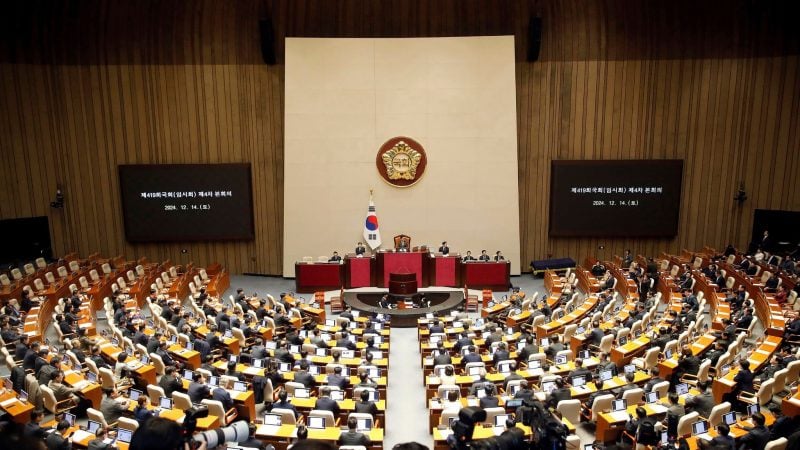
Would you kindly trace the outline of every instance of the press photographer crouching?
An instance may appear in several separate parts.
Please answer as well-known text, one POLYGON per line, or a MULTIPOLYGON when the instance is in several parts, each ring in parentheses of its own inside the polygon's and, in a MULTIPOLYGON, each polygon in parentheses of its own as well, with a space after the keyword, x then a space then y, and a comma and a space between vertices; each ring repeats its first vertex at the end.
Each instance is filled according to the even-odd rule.
POLYGON ((207 417, 208 413, 208 407, 195 407, 187 410, 182 425, 168 419, 156 417, 149 420, 137 429, 129 446, 129 450, 204 450, 211 449, 228 442, 243 442, 249 439, 249 427, 247 421, 238 421, 226 427, 209 430, 203 432, 195 433, 197 419, 207 417))

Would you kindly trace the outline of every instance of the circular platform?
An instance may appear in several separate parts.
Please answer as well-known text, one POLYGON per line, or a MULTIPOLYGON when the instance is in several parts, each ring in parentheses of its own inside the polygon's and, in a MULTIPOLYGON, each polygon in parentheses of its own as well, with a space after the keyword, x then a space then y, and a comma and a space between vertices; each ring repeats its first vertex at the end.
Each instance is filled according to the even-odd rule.
MULTIPOLYGON (((424 290, 426 300, 430 302, 430 306, 425 308, 388 309, 379 307, 378 303, 383 295, 387 294, 386 290, 360 291, 345 291, 343 301, 353 309, 367 313, 391 315, 391 327, 416 327, 418 319, 430 313, 437 315, 444 314, 454 309, 460 308, 464 300, 463 291, 459 290, 439 291, 435 290, 424 290)), ((418 298, 421 292, 414 296, 418 298)))

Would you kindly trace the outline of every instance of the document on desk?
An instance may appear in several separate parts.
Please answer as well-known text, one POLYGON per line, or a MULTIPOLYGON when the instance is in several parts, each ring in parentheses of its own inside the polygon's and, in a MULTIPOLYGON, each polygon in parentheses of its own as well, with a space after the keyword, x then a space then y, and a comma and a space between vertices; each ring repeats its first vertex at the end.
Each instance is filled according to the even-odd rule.
POLYGON ((11 398, 0 402, 0 406, 4 407, 2 408, 7 408, 13 405, 17 402, 17 399, 15 398, 11 398))
POLYGON ((610 417, 611 417, 613 422, 626 422, 628 421, 630 417, 627 411, 618 411, 614 412, 608 413, 610 417))
POLYGON ((95 435, 86 431, 80 429, 75 431, 72 435, 72 438, 73 442, 81 442, 90 437, 94 438, 96 436, 95 435))

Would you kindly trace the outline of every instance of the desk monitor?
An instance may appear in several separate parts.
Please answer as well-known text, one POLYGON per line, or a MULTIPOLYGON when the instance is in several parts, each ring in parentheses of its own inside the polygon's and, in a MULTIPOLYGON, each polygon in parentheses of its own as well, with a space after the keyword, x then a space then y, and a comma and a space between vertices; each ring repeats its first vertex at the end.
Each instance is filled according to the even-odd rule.
POLYGON ((229 355, 228 359, 229 363, 232 363, 237 364, 238 362, 238 356, 236 355, 229 355))
POLYGON ((760 405, 756 404, 752 404, 747 406, 746 411, 746 415, 750 417, 751 417, 756 413, 760 411, 760 405))
POLYGON ((579 335, 585 333, 586 330, 585 327, 581 326, 577 327, 574 333, 579 335))
POLYGON ((556 365, 562 365, 567 363, 567 355, 562 355, 556 355, 555 360, 556 365))
POLYGON ((511 416, 507 414, 499 414, 495 416, 494 426, 497 427, 504 427, 506 423, 510 418, 511 416))
POLYGON ((352 350, 348 350, 342 350, 341 353, 341 358, 347 358, 351 359, 355 357, 355 352, 352 350))
POLYGON ((541 360, 537 359, 533 359, 528 361, 528 368, 531 369, 540 369, 541 367, 541 360))
POLYGON ((544 392, 551 393, 556 387, 556 383, 552 381, 542 382, 542 389, 544 392))
POLYGON ((380 335, 372 335, 373 341, 375 345, 379 345, 383 343, 383 337, 380 335))
POLYGON ((209 377, 208 382, 209 386, 215 387, 219 386, 219 377, 217 376, 213 376, 213 375, 209 377))
POLYGON ((627 344, 627 337, 625 336, 621 336, 623 337, 618 338, 618 346, 623 346, 627 344))
POLYGON ((253 363, 253 367, 256 368, 264 368, 264 359, 256 359, 252 361, 253 363))
POLYGON ((430 335, 429 342, 432 344, 438 344, 441 340, 441 336, 437 335, 432 335, 431 337, 430 335))
POLYGON ((477 366, 471 366, 468 371, 468 375, 473 376, 479 376, 482 369, 483 371, 485 367, 477 366))
POLYGON ((69 423, 70 427, 74 427, 75 425, 75 421, 76 417, 74 414, 70 413, 64 413, 63 418, 63 420, 67 421, 69 423))
POLYGON ((185 345, 185 349, 188 351, 193 351, 194 349, 193 343, 191 342, 187 342, 185 345))
POLYGON ((486 397, 486 393, 485 389, 478 389, 476 392, 476 397, 480 399, 486 397))
POLYGON ((233 386, 233 390, 237 392, 247 392, 247 383, 245 382, 239 381, 235 381, 233 386))
POLYGON ((290 363, 283 362, 279 363, 279 371, 282 372, 288 372, 292 371, 292 364, 290 363))
POLYGON ((667 349, 665 352, 665 359, 671 359, 673 355, 673 353, 671 349, 667 349))
MULTIPOLYGON (((356 322, 348 322, 348 329, 352 329, 350 330, 357 329, 358 327, 358 323, 356 322)), ((354 341, 355 336, 351 335, 347 337, 349 337, 351 341, 355 342, 355 339, 354 341)))
POLYGON ((434 314, 432 313, 426 313, 425 316, 426 319, 434 319, 434 314))
POLYGON ((357 418, 356 430, 357 432, 361 432, 370 431, 372 428, 372 419, 370 418, 359 418, 358 420, 357 418))
POLYGON ((722 422, 729 426, 734 424, 737 422, 735 412, 729 412, 722 415, 722 422))
POLYGON ((289 352, 293 354, 299 354, 301 349, 300 345, 294 344, 293 344, 289 346, 289 352))
POLYGON ((135 389, 130 389, 129 392, 129 399, 133 401, 138 401, 138 399, 143 393, 142 391, 135 389))
POLYGON ((339 390, 332 390, 330 393, 330 397, 335 401, 341 401, 345 400, 345 391, 339 390))
POLYGON ((160 397, 159 402, 159 408, 163 410, 171 410, 173 406, 173 402, 171 398, 165 397, 160 397))
POLYGON ((729 364, 724 364, 720 369, 720 373, 719 377, 723 377, 727 375, 730 371, 731 367, 729 364))
POLYGON ((584 376, 577 376, 572 378, 572 383, 573 387, 581 387, 585 385, 586 385, 586 380, 584 376))
POLYGON ((299 333, 299 337, 301 338, 305 338, 309 337, 309 333, 308 330, 300 330, 299 333))
POLYGON ((25 390, 21 390, 19 391, 18 400, 21 402, 26 403, 28 399, 28 394, 25 390))
POLYGON ((617 399, 619 400, 614 400, 612 403, 612 412, 623 411, 627 410, 627 403, 625 399, 617 399))
POLYGON ((379 331, 383 329, 383 323, 379 322, 374 322, 373 324, 373 328, 377 331, 379 331))
POLYGON ((368 401, 372 401, 375 402, 379 401, 379 391, 374 389, 369 389, 371 390, 367 390, 368 394, 368 401))
POLYGON ((275 350, 277 347, 277 343, 274 341, 266 341, 265 343, 265 347, 266 349, 275 350))
POLYGON ((366 370, 369 377, 372 378, 379 378, 381 375, 380 368, 376 367, 368 367, 366 370))
POLYGON ((541 341, 541 345, 542 347, 546 347, 549 346, 549 338, 542 338, 541 341))
POLYGON ((279 414, 276 414, 268 413, 264 415, 264 425, 273 426, 281 426, 282 422, 282 416, 279 414))
POLYGON ((117 338, 113 338, 112 337, 111 342, 113 346, 118 346, 119 344, 119 340, 117 338))
POLYGON ((308 370, 308 372, 312 375, 317 376, 315 375, 320 375, 321 371, 320 372, 320 367, 315 365, 309 365, 308 370))
POLYGON ((668 431, 662 431, 661 433, 661 437, 660 441, 662 445, 667 445, 669 442, 669 438, 668 431))
POLYGON ((636 368, 635 365, 631 364, 624 366, 624 373, 626 374, 630 373, 634 373, 636 372, 636 368))
POLYGON ((143 365, 145 365, 149 364, 149 356, 147 355, 141 355, 140 360, 143 365))
POLYGON ((609 369, 608 370, 604 370, 600 371, 599 376, 600 381, 604 382, 609 380, 613 378, 613 371, 609 369))
POLYGON ((92 434, 96 434, 97 432, 101 427, 101 423, 91 420, 89 420, 87 424, 87 431, 92 434))
POLYGON ((641 338, 642 333, 643 333, 641 329, 639 329, 635 331, 634 336, 637 340, 640 336, 641 338))
POLYGON ((127 429, 119 428, 117 430, 117 441, 125 443, 130 444, 132 437, 133 431, 127 429))
POLYGON ((695 436, 702 434, 704 434, 708 432, 708 423, 705 421, 697 421, 699 422, 694 422, 692 425, 692 434, 695 436))
POLYGON ((5 377, 4 379, 3 377, 3 384, 5 389, 9 390, 13 390, 13 383, 10 379, 9 377, 5 377))
POLYGON ((310 398, 310 393, 309 389, 305 388, 296 388, 294 391, 294 397, 299 398, 310 398))
POLYGON ((379 350, 369 352, 371 353, 374 360, 384 359, 383 358, 383 352, 379 350))
POLYGON ((307 426, 310 429, 324 429, 325 427, 325 418, 323 417, 308 417, 307 420, 308 423, 307 426))
POLYGON ((658 396, 658 392, 653 391, 646 393, 646 403, 650 404, 657 403, 659 399, 658 396))
POLYGON ((589 351, 587 350, 583 350, 579 352, 578 353, 578 357, 584 360, 587 360, 591 358, 591 355, 589 351))
POLYGON ((90 372, 86 372, 85 377, 88 382, 92 383, 96 383, 97 381, 97 376, 94 372, 88 371, 90 372))
POLYGON ((336 320, 334 319, 326 319, 325 322, 325 326, 331 327, 335 327, 336 325, 336 320))
MULTIPOLYGON (((515 409, 521 406, 522 406, 523 400, 524 399, 509 399, 509 400, 505 402, 505 407, 508 409, 515 409)), ((516 386, 516 390, 519 390, 519 386, 517 384, 516 386)))
POLYGON ((498 365, 498 371, 501 373, 506 373, 506 374, 511 372, 511 364, 509 363, 504 363, 506 364, 502 364, 498 365))
POLYGON ((233 337, 232 331, 230 329, 226 329, 223 335, 223 336, 225 339, 229 339, 233 337))
POLYGON ((315 355, 317 356, 324 357, 328 356, 328 353, 326 348, 316 348, 315 351, 315 355))
POLYGON ((684 383, 680 383, 675 386, 675 391, 678 396, 688 394, 689 390, 688 384, 684 383))

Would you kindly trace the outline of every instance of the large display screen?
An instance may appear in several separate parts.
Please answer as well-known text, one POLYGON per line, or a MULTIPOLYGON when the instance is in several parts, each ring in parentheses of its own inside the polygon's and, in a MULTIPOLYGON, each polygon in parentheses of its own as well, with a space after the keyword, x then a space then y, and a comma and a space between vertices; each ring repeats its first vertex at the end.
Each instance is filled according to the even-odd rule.
POLYGON ((549 234, 555 237, 576 237, 580 236, 595 237, 664 237, 677 235, 682 181, 683 160, 608 160, 596 161, 574 160, 552 161, 551 168, 550 215, 549 234))
POLYGON ((183 165, 119 165, 119 172, 126 239, 132 242, 217 240, 245 240, 254 238, 251 179, 251 169, 249 164, 187 164, 183 165))

